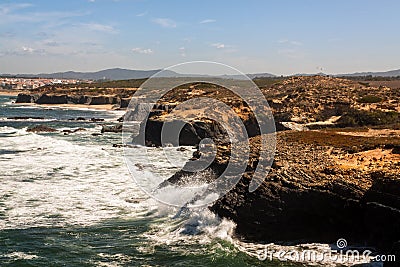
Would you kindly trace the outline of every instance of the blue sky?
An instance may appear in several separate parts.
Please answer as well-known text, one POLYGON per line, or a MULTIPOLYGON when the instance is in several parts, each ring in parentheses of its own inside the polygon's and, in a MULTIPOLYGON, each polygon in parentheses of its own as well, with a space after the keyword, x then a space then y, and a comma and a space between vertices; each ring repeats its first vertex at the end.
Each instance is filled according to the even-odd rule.
POLYGON ((381 71, 400 68, 400 36, 399 32, 400 20, 400 1, 373 1, 363 0, 331 1, 319 0, 221 1, 101 0, 78 0, 62 1, 38 0, 14 1, 0 0, 0 73, 34 73, 72 70, 79 71, 92 71, 116 67, 135 69, 158 69, 186 61, 203 60, 215 61, 230 65, 245 73, 268 72, 277 74, 314 73, 322 71, 328 73, 340 73, 362 71, 381 71))

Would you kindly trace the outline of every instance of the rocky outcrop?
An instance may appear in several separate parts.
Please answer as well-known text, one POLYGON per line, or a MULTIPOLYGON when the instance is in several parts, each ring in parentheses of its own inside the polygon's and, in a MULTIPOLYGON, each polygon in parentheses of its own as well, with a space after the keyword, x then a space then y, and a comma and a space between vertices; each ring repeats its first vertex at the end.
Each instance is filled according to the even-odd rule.
POLYGON ((21 93, 17 95, 16 103, 35 103, 39 96, 38 94, 29 94, 21 93))
POLYGON ((34 126, 27 129, 27 132, 56 132, 57 130, 53 128, 49 127, 45 125, 36 125, 38 126, 34 126))
POLYGON ((86 129, 84 128, 78 128, 74 129, 66 129, 61 131, 66 135, 78 132, 79 131, 86 131, 86 129))
POLYGON ((35 103, 40 104, 66 104, 68 103, 67 99, 67 95, 52 95, 42 94, 44 95, 40 95, 38 99, 36 99, 35 103))
MULTIPOLYGON (((345 114, 351 109, 358 111, 361 110, 365 111, 400 112, 399 105, 400 94, 398 90, 392 89, 388 87, 375 87, 349 80, 340 78, 321 76, 300 76, 289 78, 262 89, 264 94, 269 100, 269 104, 273 110, 274 114, 285 115, 284 121, 292 121, 300 123, 307 123, 327 120, 333 116, 340 116, 345 114), (379 99, 381 101, 375 102, 371 102, 363 101, 366 97, 379 99)), ((282 121, 278 116, 277 120, 282 121)))
POLYGON ((117 133, 121 133, 123 128, 122 124, 119 124, 115 125, 102 125, 101 133, 110 132, 117 133))
POLYGON ((70 95, 64 94, 60 95, 54 94, 45 94, 47 93, 39 94, 30 94, 20 93, 17 97, 16 103, 26 103, 49 104, 76 104, 99 105, 106 105, 110 104, 120 108, 125 108, 129 105, 130 98, 122 98, 118 96, 102 96, 80 95, 70 95))
MULTIPOLYGON (((249 192, 248 187, 255 169, 258 156, 259 136, 250 139, 251 152, 246 171, 237 185, 224 196, 215 202, 210 209, 222 217, 228 218, 237 223, 236 233, 243 238, 265 242, 316 242, 333 243, 340 238, 345 238, 349 244, 365 244, 376 247, 382 251, 388 253, 400 238, 400 182, 397 173, 399 162, 393 162, 387 172, 369 172, 352 169, 343 168, 336 163, 333 156, 343 152, 338 144, 334 146, 315 145, 313 141, 306 143, 293 137, 293 132, 278 133, 277 151, 271 170, 263 170, 265 180, 255 192, 249 192)), ((209 168, 217 176, 223 172, 227 165, 229 157, 229 149, 219 149, 216 158, 209 168)), ((190 182, 190 175, 186 172, 178 172, 168 181, 176 183, 190 182)), ((325 135, 321 132, 322 138, 328 138, 325 135)))
POLYGON ((379 247, 385 249, 385 251, 390 251, 397 241, 400 241, 400 180, 396 177, 389 177, 382 172, 372 173, 374 180, 373 184, 364 196, 362 200, 365 209, 363 218, 365 223, 366 236, 365 237, 369 243, 375 244, 379 247), (373 218, 381 218, 379 219, 371 219, 373 218))
POLYGON ((149 119, 146 123, 142 123, 141 126, 140 134, 133 139, 133 143, 140 143, 144 139, 146 145, 151 146, 162 146, 161 137, 162 128, 164 127, 172 129, 176 129, 184 125, 179 135, 179 140, 174 140, 175 136, 164 135, 163 143, 175 146, 193 146, 198 145, 201 140, 205 138, 210 138, 215 140, 228 142, 226 131, 222 128, 220 124, 212 120, 202 121, 198 120, 187 123, 181 120, 163 121, 156 119, 149 119), (143 139, 143 132, 145 134, 145 138, 143 139))
MULTIPOLYGON (((259 160, 260 134, 257 123, 245 103, 220 89, 214 91, 203 85, 203 87, 188 86, 168 95, 154 106, 146 122, 140 125, 145 136, 138 136, 133 140, 145 140, 145 145, 161 145, 161 131, 162 127, 173 128, 181 128, 179 140, 165 140, 175 145, 197 145, 201 139, 212 138, 217 145, 217 157, 205 171, 205 175, 195 175, 197 183, 200 176, 206 182, 210 182, 224 172, 230 159, 230 148, 226 132, 220 122, 225 119, 235 129, 237 125, 232 123, 226 114, 219 114, 213 105, 192 110, 188 109, 183 112, 189 119, 184 120, 171 117, 167 104, 178 104, 186 100, 195 93, 199 96, 214 97, 233 108, 244 124, 250 139, 251 152, 249 160, 246 157, 247 168, 234 188, 212 205, 210 209, 222 217, 228 218, 237 223, 236 233, 243 238, 265 242, 316 242, 333 243, 340 238, 346 238, 349 244, 365 244, 376 247, 385 253, 390 251, 400 239, 398 227, 400 223, 399 202, 400 196, 398 171, 400 167, 400 160, 389 160, 395 158, 396 146, 400 141, 399 137, 364 137, 341 134, 331 131, 309 131, 303 126, 299 132, 290 131, 278 133, 277 152, 271 169, 265 167, 260 173, 264 181, 256 191, 250 193, 248 188, 259 160), (339 158, 349 161, 356 153, 370 150, 387 148, 391 148, 390 157, 370 158, 365 169, 349 167, 338 162, 339 158), (386 161, 378 173, 374 168, 376 161, 386 161), (208 114, 212 114, 221 120, 206 119, 208 114)), ((286 130, 294 125, 282 122, 295 122, 303 125, 327 119, 332 116, 344 116, 349 110, 374 109, 385 112, 381 106, 357 101, 365 94, 383 95, 387 93, 389 97, 384 99, 391 109, 397 107, 399 93, 394 90, 385 89, 383 93, 376 88, 365 87, 352 81, 327 77, 293 77, 264 90, 275 116, 277 129, 286 130)), ((190 184, 192 175, 187 171, 179 171, 167 181, 178 184, 190 184)), ((199 159, 209 152, 199 150, 194 155, 194 159, 199 159)), ((138 110, 127 116, 139 116, 148 110, 138 110)), ((245 151, 246 143, 239 143, 239 151, 245 151)), ((361 155, 360 162, 368 160, 361 155)), ((363 165, 357 161, 354 165, 363 165)))

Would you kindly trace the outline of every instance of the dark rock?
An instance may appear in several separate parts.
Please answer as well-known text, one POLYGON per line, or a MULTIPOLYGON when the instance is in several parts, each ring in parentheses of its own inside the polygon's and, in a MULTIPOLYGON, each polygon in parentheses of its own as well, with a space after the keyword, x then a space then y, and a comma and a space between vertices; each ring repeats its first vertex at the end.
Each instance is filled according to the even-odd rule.
MULTIPOLYGON (((345 171, 335 168, 324 147, 293 142, 288 132, 283 132, 278 135, 277 153, 275 161, 261 186, 255 192, 249 192, 248 188, 257 164, 250 163, 257 161, 258 137, 250 139, 251 151, 247 168, 238 184, 224 196, 218 200, 209 208, 220 216, 232 220, 237 224, 236 234, 245 239, 266 242, 293 242, 297 243, 310 242, 332 243, 341 238, 345 238, 349 244, 365 244, 376 248, 385 255, 400 238, 400 181, 395 175, 389 176, 384 173, 367 173, 351 171, 345 171), (373 187, 363 186, 370 180, 374 181, 373 187)), ((229 150, 219 150, 213 163, 207 169, 219 176, 225 169, 229 160, 229 150)), ((168 181, 172 183, 190 183, 190 178, 193 173, 181 171, 173 175, 168 181)), ((196 151, 192 160, 197 160, 203 152, 196 151)), ((209 175, 205 180, 213 178, 209 175)), ((265 169, 261 173, 268 173, 265 169)), ((188 162, 187 167, 192 163, 188 162)))
POLYGON ((131 100, 131 98, 121 98, 120 103, 120 108, 127 108, 131 100))
POLYGON ((31 127, 27 129, 27 132, 56 132, 57 130, 53 128, 43 125, 36 125, 38 126, 31 127))
POLYGON ((398 144, 396 147, 395 145, 392 151, 393 154, 400 154, 400 147, 398 144))
POLYGON ((364 222, 365 222, 366 237, 368 242, 374 244, 387 251, 391 248, 393 243, 400 240, 400 180, 388 178, 385 178, 385 174, 377 172, 372 174, 375 180, 373 185, 365 194, 363 200, 365 204, 364 222), (372 219, 374 218, 382 218, 380 219, 372 219))
POLYGON ((65 134, 75 133, 79 131, 86 131, 86 129, 82 128, 78 128, 76 129, 71 130, 67 129, 63 130, 62 132, 65 134))
POLYGON ((64 95, 46 94, 30 94, 20 93, 16 99, 16 103, 26 103, 49 104, 78 104, 97 105, 101 105, 112 104, 118 107, 122 108, 126 108, 129 104, 130 98, 121 98, 117 96, 101 96, 79 95, 68 95, 62 94, 64 95))
POLYGON ((123 125, 121 124, 117 124, 119 125, 103 125, 101 131, 101 133, 108 132, 121 133, 123 128, 123 125))
POLYGON ((42 94, 35 102, 35 103, 40 104, 66 104, 68 103, 67 99, 67 95, 52 95, 42 94))
MULTIPOLYGON (((205 138, 210 138, 219 143, 229 143, 228 135, 219 123, 213 120, 201 121, 193 121, 188 123, 178 120, 163 122, 159 120, 148 119, 146 123, 142 123, 140 132, 141 134, 145 133, 145 141, 147 145, 161 146, 161 131, 163 127, 174 129, 179 129, 183 125, 179 135, 179 142, 177 143, 174 136, 170 136, 166 135, 164 141, 165 144, 170 144, 174 146, 193 146, 198 145, 201 140, 205 138), (143 130, 145 124, 146 129, 143 130)), ((132 140, 136 143, 144 138, 140 135, 132 140)))
POLYGON ((101 105, 112 104, 112 96, 111 98, 106 96, 87 96, 86 104, 91 105, 101 105))
POLYGON ((21 93, 17 95, 16 103, 34 103, 39 96, 35 94, 31 95, 32 94, 27 94, 21 93))
POLYGON ((102 118, 91 118, 90 121, 93 122, 101 122, 105 120, 102 118))

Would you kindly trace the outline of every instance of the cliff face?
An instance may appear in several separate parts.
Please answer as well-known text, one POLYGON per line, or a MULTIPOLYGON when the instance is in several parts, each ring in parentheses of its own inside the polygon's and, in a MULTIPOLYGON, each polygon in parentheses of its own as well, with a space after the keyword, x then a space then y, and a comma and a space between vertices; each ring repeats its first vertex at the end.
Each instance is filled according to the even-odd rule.
MULTIPOLYGON (((325 77, 295 77, 261 90, 268 99, 274 115, 277 129, 285 131, 284 122, 298 123, 308 127, 312 123, 323 121, 337 115, 337 120, 331 124, 336 130, 290 131, 277 132, 276 154, 272 168, 264 170, 264 181, 256 191, 250 193, 248 188, 259 160, 260 138, 253 115, 241 100, 223 92, 193 87, 181 90, 178 94, 170 94, 156 104, 147 121, 145 139, 148 145, 160 145, 160 133, 163 125, 182 123, 167 116, 173 110, 166 105, 175 106, 184 101, 191 95, 214 97, 232 107, 242 120, 249 135, 251 151, 246 170, 235 187, 209 208, 222 217, 230 218, 237 223, 236 233, 244 238, 266 242, 294 241, 303 242, 323 242, 332 243, 343 237, 353 244, 368 244, 388 253, 400 239, 400 181, 399 177, 400 159, 398 152, 400 141, 398 109, 400 96, 398 91, 387 88, 377 88, 341 79, 325 77), (381 125, 379 129, 358 128, 354 129, 338 129, 352 122, 356 125, 381 125)), ((181 131, 180 144, 192 145, 207 137, 214 139, 217 144, 217 156, 207 171, 213 175, 203 176, 206 182, 212 181, 225 170, 230 158, 230 146, 220 120, 207 120, 207 114, 219 113, 211 106, 205 109, 186 112, 191 120, 181 131)), ((169 182, 180 184, 190 183, 191 175, 186 171, 181 171, 170 177, 169 182)), ((193 156, 198 159, 205 152, 199 150, 193 156)), ((246 144, 237 140, 240 146, 246 144)))
POLYGON ((32 94, 20 93, 17 98, 16 103, 26 103, 49 104, 77 104, 98 105, 102 105, 111 104, 121 108, 125 108, 129 105, 130 98, 122 98, 118 96, 102 96, 80 95, 69 95, 63 94, 65 95, 45 94, 47 93, 41 94, 32 94))
MULTIPOLYGON (((236 233, 246 239, 268 242, 324 242, 333 243, 341 237, 353 244, 367 244, 388 252, 400 238, 400 180, 398 176, 400 165, 400 156, 393 153, 393 148, 385 149, 385 144, 377 141, 372 147, 354 146, 351 135, 339 135, 339 142, 319 146, 317 139, 326 139, 334 137, 330 132, 313 132, 306 141, 299 135, 308 133, 288 131, 277 134, 277 151, 271 170, 264 170, 264 183, 255 191, 250 193, 248 188, 257 164, 259 141, 259 136, 250 139, 251 152, 246 170, 238 184, 224 196, 215 202, 210 209, 219 215, 235 221, 237 225, 236 233), (379 160, 381 168, 347 168, 337 157, 363 155, 364 159, 374 165, 379 160), (381 152, 382 158, 369 157, 364 153, 376 148, 381 152), (347 142, 351 143, 351 147, 347 147, 347 142), (350 149, 357 149, 357 153, 350 149)), ((208 168, 218 177, 225 169, 230 157, 230 146, 219 148, 216 159, 208 168)), ((168 181, 179 184, 190 183, 190 177, 187 172, 180 171, 168 181)), ((392 143, 400 144, 400 137, 396 137, 392 143)), ((201 151, 194 154, 200 158, 201 151)))

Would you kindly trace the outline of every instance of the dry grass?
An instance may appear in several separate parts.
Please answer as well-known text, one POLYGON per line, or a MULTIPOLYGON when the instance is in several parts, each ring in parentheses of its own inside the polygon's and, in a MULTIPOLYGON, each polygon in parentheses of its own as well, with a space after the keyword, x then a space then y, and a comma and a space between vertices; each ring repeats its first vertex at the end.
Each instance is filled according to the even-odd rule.
POLYGON ((348 153, 356 153, 364 151, 371 150, 378 148, 385 148, 389 149, 400 146, 400 138, 395 136, 396 137, 377 137, 355 136, 347 134, 341 134, 336 132, 330 131, 302 131, 298 132, 288 132, 285 136, 289 142, 294 142, 320 146, 326 146, 335 148, 340 149, 348 153))

